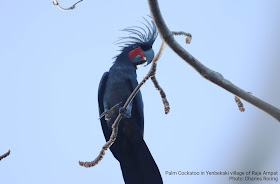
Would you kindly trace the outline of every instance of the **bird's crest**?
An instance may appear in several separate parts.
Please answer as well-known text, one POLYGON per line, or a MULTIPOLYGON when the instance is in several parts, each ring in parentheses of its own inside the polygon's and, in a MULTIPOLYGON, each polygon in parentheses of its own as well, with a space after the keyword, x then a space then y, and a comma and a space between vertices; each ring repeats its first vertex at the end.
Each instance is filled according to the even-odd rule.
POLYGON ((143 16, 143 18, 145 21, 145 23, 141 22, 139 22, 145 26, 145 28, 138 26, 131 26, 120 31, 124 31, 129 33, 130 34, 126 37, 120 37, 119 40, 116 41, 115 44, 120 45, 121 49, 119 50, 122 52, 127 48, 129 48, 134 45, 144 44, 142 43, 148 44, 152 46, 154 42, 158 35, 157 29, 153 20, 149 21, 145 18, 143 16))

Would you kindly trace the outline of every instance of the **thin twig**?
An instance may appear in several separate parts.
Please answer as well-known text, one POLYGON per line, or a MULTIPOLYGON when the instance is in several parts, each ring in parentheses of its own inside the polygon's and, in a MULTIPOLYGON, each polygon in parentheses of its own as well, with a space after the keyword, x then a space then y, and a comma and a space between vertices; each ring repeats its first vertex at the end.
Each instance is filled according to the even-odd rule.
POLYGON ((239 97, 235 96, 235 101, 238 106, 239 110, 242 112, 246 111, 245 110, 244 106, 239 97))
POLYGON ((177 53, 180 57, 193 67, 202 77, 206 79, 223 88, 236 96, 241 98, 262 110, 270 115, 276 119, 280 122, 280 109, 277 108, 245 91, 232 83, 228 80, 224 78, 221 74, 210 69, 205 66, 201 63, 176 42, 171 32, 168 28, 161 14, 157 0, 148 0, 151 13, 153 19, 162 38, 169 46, 173 51, 177 53))
POLYGON ((154 84, 155 88, 159 91, 164 105, 165 110, 165 114, 168 114, 170 110, 170 106, 168 100, 167 100, 165 92, 163 90, 160 86, 155 76, 156 74, 157 63, 160 57, 161 57, 164 50, 166 46, 166 43, 164 42, 163 41, 161 47, 149 72, 148 75, 150 75, 151 79, 154 84))
MULTIPOLYGON (((92 167, 96 165, 102 160, 104 156, 106 151, 113 145, 117 137, 118 130, 118 126, 121 119, 122 119, 122 116, 119 112, 119 114, 114 122, 112 126, 112 132, 110 138, 102 148, 102 149, 99 154, 93 161, 89 162, 83 162, 79 161, 79 165, 87 168, 90 167, 92 167)), ((163 41, 160 49, 153 61, 152 64, 152 65, 148 73, 144 78, 138 85, 131 94, 123 106, 124 110, 127 110, 128 105, 130 104, 140 89, 145 83, 148 79, 154 76, 155 76, 157 63, 160 58, 161 57, 166 45, 164 41, 163 41)), ((169 108, 169 104, 168 104, 164 106, 166 107, 164 108, 169 108)), ((164 98, 167 102, 167 100, 164 96, 163 100, 164 98)), ((165 111, 169 111, 169 109, 165 111)))
POLYGON ((10 149, 8 152, 0 156, 0 161, 10 155, 10 149))
POLYGON ((72 5, 71 7, 67 8, 62 8, 59 4, 57 0, 53 0, 53 4, 57 6, 58 6, 58 8, 64 11, 67 11, 75 9, 75 6, 79 3, 83 1, 84 0, 81 0, 72 5))
MULTIPOLYGON (((164 106, 165 110, 165 114, 168 114, 170 110, 170 106, 168 101, 166 97, 166 95, 164 91, 160 86, 155 76, 156 72, 156 64, 158 63, 154 63, 153 75, 151 77, 152 82, 153 82, 155 87, 160 93, 164 106)), ((186 43, 189 44, 190 44, 192 39, 192 35, 190 33, 186 33, 182 31, 178 32, 173 31, 172 34, 176 36, 185 36, 186 38, 186 43)), ((163 42, 161 47, 160 52, 162 55, 164 48, 165 50, 166 44, 167 43, 163 42)))
POLYGON ((164 105, 165 110, 165 114, 168 114, 170 110, 170 106, 168 101, 166 97, 166 95, 164 91, 160 86, 154 74, 152 77, 151 75, 151 79, 154 84, 155 88, 159 91, 164 105))
MULTIPOLYGON (((86 167, 86 168, 95 166, 96 165, 102 160, 104 156, 106 151, 112 146, 116 139, 117 138, 118 128, 119 123, 122 118, 122 116, 119 112, 119 114, 114 122, 112 126, 112 132, 110 138, 102 148, 102 149, 97 157, 93 161, 89 162, 83 162, 79 161, 79 165, 82 166, 86 167)), ((141 87, 151 76, 151 74, 153 74, 152 70, 157 66, 155 66, 157 61, 156 58, 160 59, 158 57, 156 57, 153 62, 152 66, 150 70, 143 80, 141 81, 131 94, 123 106, 124 110, 127 110, 128 105, 129 105, 134 98, 141 87)))
POLYGON ((192 39, 192 35, 190 33, 186 33, 182 31, 178 32, 172 31, 172 34, 175 36, 185 36, 186 38, 186 43, 189 44, 190 44, 192 39))

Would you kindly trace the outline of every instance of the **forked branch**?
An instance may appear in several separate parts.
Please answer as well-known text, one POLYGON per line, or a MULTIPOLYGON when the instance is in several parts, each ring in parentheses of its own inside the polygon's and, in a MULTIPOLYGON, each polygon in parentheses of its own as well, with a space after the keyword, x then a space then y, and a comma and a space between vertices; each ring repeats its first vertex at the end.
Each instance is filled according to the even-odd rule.
MULTIPOLYGON (((168 101, 167 101, 165 93, 159 85, 155 77, 156 71, 157 63, 161 56, 164 50, 166 45, 164 41, 163 41, 160 49, 153 61, 153 63, 148 73, 144 78, 138 85, 131 94, 127 100, 123 107, 125 111, 126 110, 128 106, 132 101, 140 89, 150 77, 153 81, 156 88, 160 92, 164 105, 166 114, 168 113, 170 109, 168 101)), ((119 114, 114 122, 112 126, 112 133, 109 140, 102 148, 102 149, 99 154, 93 161, 89 162, 83 162, 79 161, 80 166, 83 166, 87 168, 92 167, 96 165, 102 160, 104 156, 106 151, 113 145, 117 137, 119 123, 122 118, 122 116, 119 112, 119 114)), ((191 34, 180 32, 184 34, 179 34, 186 36, 188 41, 186 43, 190 43, 191 38, 191 34)))
POLYGON ((270 115, 280 122, 280 109, 279 109, 260 99, 245 91, 232 83, 228 80, 224 78, 221 74, 210 69, 205 66, 201 63, 176 42, 171 31, 168 28, 161 14, 157 0, 148 0, 152 17, 163 40, 168 44, 170 48, 195 69, 202 77, 219 86, 223 88, 229 92, 241 98, 262 110, 270 115))
POLYGON ((57 6, 58 6, 58 8, 64 11, 67 11, 75 9, 76 5, 84 0, 81 0, 72 5, 71 7, 67 8, 62 8, 59 4, 57 0, 53 0, 53 4, 57 6))

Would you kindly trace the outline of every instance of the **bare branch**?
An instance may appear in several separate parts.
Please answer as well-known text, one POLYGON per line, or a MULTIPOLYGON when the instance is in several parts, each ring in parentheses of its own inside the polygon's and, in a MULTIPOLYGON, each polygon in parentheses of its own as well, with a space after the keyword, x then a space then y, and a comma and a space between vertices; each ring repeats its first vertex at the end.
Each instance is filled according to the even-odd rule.
POLYGON ((166 46, 165 42, 164 43, 163 41, 160 49, 156 57, 150 70, 148 74, 149 75, 151 76, 151 79, 154 84, 155 88, 159 91, 164 105, 165 110, 165 114, 168 114, 170 110, 169 102, 168 101, 166 97, 166 95, 162 88, 160 86, 155 76, 156 72, 157 63, 160 57, 161 57, 164 50, 166 46))
POLYGON ((163 40, 168 44, 171 49, 175 52, 184 60, 189 64, 204 78, 223 88, 228 91, 237 96, 241 98, 262 110, 270 115, 276 119, 280 122, 280 111, 279 109, 256 97, 233 84, 228 80, 224 78, 221 74, 210 69, 205 66, 201 63, 177 43, 173 36, 171 32, 168 28, 161 14, 157 0, 148 0, 150 8, 151 13, 154 21, 163 40))
MULTIPOLYGON (((109 140, 106 143, 99 154, 96 159, 90 162, 83 162, 79 161, 79 165, 82 166, 86 167, 86 168, 95 166, 96 165, 102 160, 104 156, 106 151, 112 146, 116 139, 117 138, 118 128, 119 123, 122 118, 122 116, 120 112, 119 114, 114 122, 112 126, 112 133, 109 140)), ((131 94, 127 100, 123 107, 125 111, 126 110, 128 106, 134 98, 141 87, 151 76, 149 74, 152 72, 149 72, 147 76, 141 81, 131 94)), ((154 66, 155 61, 154 59, 153 64, 154 66)), ((151 69, 149 70, 151 71, 151 69)))
POLYGON ((75 6, 79 3, 83 1, 84 0, 81 0, 72 5, 71 7, 67 8, 62 8, 59 4, 57 0, 53 0, 53 4, 57 6, 58 6, 58 8, 64 11, 67 11, 75 9, 75 6))
MULTIPOLYGON (((165 111, 166 115, 168 113, 170 109, 168 101, 167 101, 165 93, 159 85, 155 78, 156 70, 157 63, 160 58, 161 57, 166 45, 164 41, 163 42, 159 51, 153 61, 153 63, 148 73, 144 78, 138 85, 131 94, 123 106, 124 110, 127 110, 128 105, 130 104, 140 89, 150 77, 153 81, 157 90, 159 90, 165 107, 165 111)), ((102 149, 97 157, 93 161, 89 162, 83 162, 79 161, 79 165, 88 168, 88 167, 92 167, 96 165, 102 160, 104 156, 106 151, 113 145, 117 137, 119 123, 122 118, 122 116, 119 112, 119 114, 114 122, 112 126, 112 133, 110 137, 110 138, 102 148, 102 149)), ((191 37, 191 35, 187 33, 184 34, 187 34, 187 40, 191 40, 192 39, 188 37, 191 37)))
POLYGON ((186 33, 182 31, 178 32, 176 32, 172 31, 173 35, 178 36, 185 36, 186 38, 186 43, 189 44, 190 44, 192 39, 192 35, 190 33, 186 33))
MULTIPOLYGON (((96 165, 102 160, 104 156, 106 151, 113 145, 117 137, 118 130, 118 126, 120 121, 122 118, 122 116, 120 112, 119 114, 114 122, 112 126, 112 133, 110 137, 109 141, 107 141, 105 145, 103 147, 101 151, 95 160, 94 160, 90 162, 83 162, 79 161, 79 165, 82 166, 86 167, 86 168, 95 166, 96 165)), ((126 110, 127 110, 128 105, 129 105, 136 95, 137 93, 140 89, 143 84, 148 80, 150 76, 147 75, 141 82, 134 90, 129 97, 123 107, 125 111, 126 110)))
POLYGON ((235 96, 235 101, 238 106, 240 111, 242 112, 246 111, 245 110, 244 106, 239 97, 235 96))
POLYGON ((166 97, 166 95, 162 88, 160 86, 154 74, 152 77, 151 75, 151 79, 154 84, 155 88, 159 91, 164 105, 165 110, 165 114, 168 114, 170 110, 170 106, 168 101, 166 97))
MULTIPOLYGON (((165 108, 165 114, 168 114, 170 110, 170 106, 168 101, 166 97, 166 95, 164 91, 160 86, 155 76, 156 72, 156 67, 157 63, 153 63, 155 64, 151 67, 154 67, 152 71, 153 71, 153 75, 151 75, 151 79, 154 84, 155 88, 159 91, 165 108)), ((185 36, 186 38, 186 43, 189 45, 192 39, 192 35, 190 33, 186 33, 182 31, 178 32, 174 32, 173 30, 172 34, 176 36, 185 36)), ((161 56, 166 46, 166 44, 163 40, 163 42, 159 52, 159 57, 161 56)), ((158 59, 157 60, 158 62, 158 59)))
POLYGON ((10 149, 8 152, 0 156, 0 161, 10 155, 10 149))

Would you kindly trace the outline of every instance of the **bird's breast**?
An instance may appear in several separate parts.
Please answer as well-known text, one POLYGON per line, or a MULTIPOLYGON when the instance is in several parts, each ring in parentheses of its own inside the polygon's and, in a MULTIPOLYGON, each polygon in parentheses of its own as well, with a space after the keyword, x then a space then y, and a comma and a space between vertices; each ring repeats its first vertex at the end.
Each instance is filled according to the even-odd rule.
POLYGON ((108 79, 104 96, 104 103, 105 101, 107 107, 110 108, 117 104, 118 103, 122 102, 122 106, 124 104, 130 95, 133 90, 132 87, 132 80, 136 80, 136 78, 130 77, 134 75, 129 75, 129 73, 126 73, 122 71, 116 71, 109 74, 108 79))

